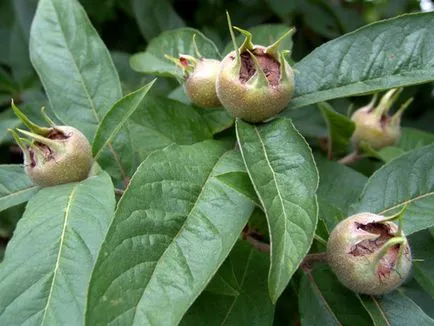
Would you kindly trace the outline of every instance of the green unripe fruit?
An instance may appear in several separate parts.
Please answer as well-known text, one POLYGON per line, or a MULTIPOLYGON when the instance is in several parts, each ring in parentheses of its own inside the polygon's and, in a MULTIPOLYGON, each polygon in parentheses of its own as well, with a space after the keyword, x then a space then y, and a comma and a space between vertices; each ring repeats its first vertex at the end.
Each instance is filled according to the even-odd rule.
POLYGON ((55 126, 47 136, 45 140, 40 138, 36 139, 28 149, 30 159, 25 160, 25 171, 34 183, 44 187, 67 183, 80 181, 86 179, 88 175, 93 162, 91 147, 87 139, 78 129, 68 126, 55 126))
POLYGON ((192 72, 187 75, 185 82, 185 87, 188 95, 193 103, 204 108, 212 108, 221 106, 221 105, 216 93, 216 81, 217 75, 220 69, 220 61, 212 59, 204 59, 199 59, 192 72))
POLYGON ((378 106, 375 106, 376 98, 376 95, 368 105, 359 109, 352 115, 351 120, 354 121, 356 127, 352 137, 353 144, 357 147, 363 142, 367 144, 374 149, 380 149, 397 143, 400 137, 400 122, 402 114, 411 102, 411 99, 405 103, 393 116, 389 116, 388 112, 390 108, 396 100, 402 90, 392 89, 383 96, 378 106))
POLYGON ((87 178, 93 162, 91 146, 85 135, 75 128, 70 126, 57 126, 45 113, 42 108, 42 113, 44 117, 51 126, 50 128, 40 127, 32 122, 16 107, 12 101, 12 109, 17 116, 31 131, 17 129, 18 132, 29 138, 23 138, 19 137, 15 130, 9 130, 22 150, 24 157, 24 168, 26 173, 34 183, 43 187, 52 186, 66 183, 82 181, 87 178))
POLYGON ((236 63, 236 52, 232 51, 223 59, 217 81, 217 94, 223 106, 234 116, 249 122, 260 122, 272 117, 282 111, 287 105, 292 97, 293 89, 293 73, 288 63, 284 59, 279 62, 275 57, 265 53, 266 47, 255 45, 250 52, 255 56, 254 60, 248 52, 244 52, 240 54, 241 60, 241 67, 238 73, 235 73, 233 68, 236 63), (266 76, 265 82, 258 82, 259 74, 266 76), (261 71, 257 73, 258 67, 255 67, 255 59, 258 62, 261 71), (286 66, 281 70, 281 65, 286 66))
POLYGON ((289 31, 273 44, 267 47, 259 45, 255 45, 251 43, 251 34, 243 29, 235 28, 245 35, 246 39, 241 47, 237 48, 235 41, 229 16, 228 17, 229 27, 234 44, 234 51, 230 52, 222 61, 220 71, 217 78, 217 96, 224 107, 234 116, 249 122, 260 122, 270 118, 283 110, 287 105, 292 97, 294 86, 293 72, 291 68, 284 58, 284 53, 277 53, 278 44, 287 36, 293 33, 293 29, 289 31))
POLYGON ((410 247, 405 236, 395 223, 391 222, 389 218, 379 215, 368 213, 361 213, 349 217, 338 224, 330 235, 327 245, 327 258, 330 266, 341 283, 354 292, 372 295, 380 295, 390 292, 402 284, 410 272, 412 261, 410 247))

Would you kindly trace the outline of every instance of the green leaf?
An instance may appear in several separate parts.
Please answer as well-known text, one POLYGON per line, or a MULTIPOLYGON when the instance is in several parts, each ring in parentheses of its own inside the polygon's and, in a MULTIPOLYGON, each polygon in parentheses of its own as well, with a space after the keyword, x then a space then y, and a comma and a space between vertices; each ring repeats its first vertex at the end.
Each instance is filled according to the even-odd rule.
POLYGON ((351 208, 351 213, 364 212, 370 212, 385 215, 391 215, 398 210, 404 205, 409 204, 408 208, 405 213, 403 220, 403 227, 407 235, 430 227, 434 225, 434 220, 432 217, 432 212, 434 208, 434 170, 431 165, 434 160, 434 145, 429 145, 407 153, 388 163, 376 171, 368 181, 360 197, 360 201, 356 203, 351 208))
POLYGON ((419 285, 417 281, 414 278, 407 282, 400 288, 406 296, 407 296, 416 303, 419 307, 423 309, 425 313, 434 319, 434 297, 429 294, 419 285))
POLYGON ((212 138, 212 134, 203 118, 191 107, 176 101, 161 97, 147 96, 142 102, 130 118, 128 123, 130 132, 134 136, 132 139, 134 149, 138 152, 141 159, 145 159, 149 153, 155 150, 163 148, 174 143, 182 145, 192 144, 203 140, 212 138))
POLYGON ((279 115, 290 118, 292 122, 299 131, 304 137, 311 138, 326 138, 328 135, 328 130, 322 114, 320 110, 318 110, 317 105, 310 105, 303 108, 303 110, 285 110, 279 115))
POLYGON ((209 130, 211 130, 212 134, 216 134, 229 128, 234 124, 234 118, 230 115, 226 109, 222 108, 211 108, 213 109, 199 107, 192 104, 191 100, 187 95, 184 87, 185 86, 181 85, 171 92, 168 97, 171 99, 176 100, 190 106, 193 106, 195 109, 202 117, 208 126, 209 130))
POLYGON ((140 52, 133 55, 130 60, 130 64, 133 69, 139 72, 169 77, 183 78, 183 74, 181 69, 177 68, 175 64, 164 57, 166 54, 177 58, 181 54, 188 54, 196 57, 196 53, 193 44, 193 35, 196 35, 196 42, 202 56, 211 59, 220 59, 220 55, 219 51, 213 42, 205 36, 200 31, 190 28, 181 28, 174 30, 164 32, 150 42, 145 52, 140 52))
POLYGON ((0 113, 0 144, 4 142, 5 142, 6 139, 10 139, 10 135, 8 131, 8 129, 12 129, 17 127, 21 125, 21 121, 11 116, 9 111, 4 111, 0 113))
POLYGON ((196 111, 202 116, 212 134, 216 134, 225 130, 233 126, 234 122, 234 118, 229 114, 227 110, 223 108, 219 109, 214 108, 212 109, 208 109, 197 107, 195 107, 196 111))
POLYGON ((337 223, 344 218, 348 217, 348 212, 350 205, 356 202, 366 183, 368 178, 352 169, 342 164, 319 157, 316 157, 316 163, 318 168, 320 181, 317 194, 320 209, 320 217, 326 221, 329 230, 332 230, 337 223))
POLYGON ((434 239, 432 235, 427 231, 423 231, 413 234, 410 238, 410 242, 412 253, 413 259, 419 259, 422 261, 414 260, 413 265, 413 270, 414 276, 417 281, 422 287, 425 291, 429 293, 434 300, 434 250, 433 252, 434 244, 434 239))
POLYGON ((134 92, 127 95, 114 104, 112 108, 107 113, 101 122, 96 133, 92 148, 93 154, 95 159, 98 159, 103 150, 116 136, 124 125, 139 106, 154 83, 155 80, 150 83, 137 90, 134 92))
POLYGON ((173 325, 178 323, 226 258, 253 210, 254 205, 251 201, 217 179, 217 175, 239 169, 226 148, 216 141, 208 141, 189 146, 174 145, 149 155, 138 168, 120 202, 113 221, 101 249, 90 283, 86 321, 88 325, 105 324, 113 322, 125 325, 173 325))
POLYGON ((384 148, 377 151, 371 148, 370 147, 367 151, 364 147, 365 153, 368 156, 374 157, 379 159, 386 163, 387 163, 400 156, 405 153, 405 151, 398 147, 393 146, 389 146, 384 148))
MULTIPOLYGON (((275 42, 291 28, 287 25, 281 24, 265 24, 261 25, 255 26, 247 30, 253 35, 252 42, 259 45, 266 46, 273 44, 275 42)), ((278 47, 279 51, 286 50, 291 51, 293 44, 291 37, 287 37, 280 43, 278 47)), ((232 42, 229 42, 226 46, 223 52, 225 55, 234 50, 232 42)), ((236 42, 240 47, 245 37, 245 36, 241 34, 236 37, 236 42)))
POLYGON ((21 29, 23 31, 27 44, 29 39, 30 35, 31 24, 37 7, 38 0, 14 0, 12 2, 14 7, 14 11, 16 18, 20 25, 21 29))
POLYGON ((25 174, 24 169, 22 165, 0 165, 0 211, 27 201, 33 196, 35 195, 39 188, 39 186, 33 184, 29 177, 25 174))
POLYGON ((180 324, 185 326, 196 325, 214 325, 218 326, 229 325, 273 325, 274 307, 268 296, 267 283, 266 281, 269 263, 268 254, 261 253, 244 241, 238 241, 228 257, 203 293, 197 299, 182 320, 180 324))
POLYGON ((396 158, 407 152, 426 145, 434 143, 434 134, 411 128, 402 128, 401 132, 401 136, 399 142, 394 146, 389 146, 379 150, 375 150, 369 147, 365 149, 368 155, 379 159, 387 163, 396 158))
POLYGON ((322 113, 327 124, 328 128, 328 154, 329 158, 333 158, 333 153, 343 153, 347 152, 350 144, 351 137, 355 129, 355 124, 350 118, 335 111, 332 106, 325 102, 323 103, 319 103, 318 106, 322 113))
POLYGON ((434 134, 430 133, 420 130, 412 128, 402 128, 401 132, 401 136, 397 146, 404 151, 408 151, 434 143, 434 134))
POLYGON ((434 325, 434 320, 427 315, 426 315, 424 311, 409 298, 403 294, 402 290, 396 290, 380 298, 369 296, 361 295, 360 300, 367 310, 376 326, 387 326, 394 325, 392 326, 423 325, 434 325))
POLYGON ((149 41, 164 31, 182 27, 186 26, 185 25, 182 19, 175 11, 169 1, 165 0, 132 0, 132 6, 135 17, 141 33, 146 40, 149 41))
POLYGON ((289 107, 294 108, 331 99, 375 92, 395 87, 405 86, 423 83, 434 80, 434 58, 431 54, 434 50, 434 34, 430 32, 434 27, 434 12, 426 13, 409 14, 371 24, 322 45, 294 66, 295 70, 299 72, 295 74, 295 92, 289 107))
POLYGON ((4 260, 0 266, 0 325, 82 325, 84 320, 84 310, 88 283, 98 250, 108 227, 115 205, 114 192, 110 177, 105 172, 81 182, 45 188, 29 201, 25 212, 18 224, 13 237, 8 245, 4 260))
POLYGON ((29 57, 29 53, 28 40, 26 36, 26 32, 22 28, 18 21, 16 21, 11 31, 10 39, 9 54, 9 61, 14 79, 18 81, 20 85, 25 85, 30 80, 34 77, 34 73, 29 57))
POLYGON ((318 173, 309 147, 303 138, 288 119, 280 118, 264 125, 258 126, 248 124, 237 119, 236 127, 238 142, 247 170, 266 215, 269 225, 271 244, 271 263, 268 281, 270 295, 273 302, 277 300, 311 246, 317 221, 318 207, 315 193, 318 186, 318 173))
POLYGON ((370 326, 372 324, 369 316, 355 294, 343 286, 327 265, 315 265, 313 272, 306 272, 302 278, 299 291, 299 304, 301 323, 303 325, 315 326, 328 325, 365 325, 370 326))
POLYGON ((40 0, 32 26, 30 38, 30 53, 32 62, 44 86, 52 108, 55 113, 63 122, 79 128, 89 139, 93 140, 98 124, 117 99, 122 97, 121 87, 118 76, 108 51, 89 20, 84 10, 77 0, 40 0))
POLYGON ((133 71, 130 66, 129 62, 131 54, 124 52, 111 50, 110 53, 114 64, 119 76, 123 90, 123 94, 127 94, 132 92, 145 85, 146 83, 151 81, 151 76, 147 77, 140 73, 133 71))

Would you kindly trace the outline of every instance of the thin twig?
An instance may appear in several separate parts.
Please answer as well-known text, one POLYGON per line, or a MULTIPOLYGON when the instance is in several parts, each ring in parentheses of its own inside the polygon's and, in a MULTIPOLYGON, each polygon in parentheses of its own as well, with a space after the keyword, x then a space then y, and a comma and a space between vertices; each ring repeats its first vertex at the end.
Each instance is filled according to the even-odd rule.
POLYGON ((245 238, 245 240, 249 242, 254 247, 260 251, 265 252, 269 252, 270 250, 270 245, 261 241, 256 239, 256 238, 251 235, 246 235, 245 238))
POLYGON ((360 151, 354 151, 337 161, 339 163, 346 165, 354 163, 361 159, 363 156, 358 152, 360 151))
MULTIPOLYGON (((314 263, 322 263, 327 262, 327 254, 326 252, 322 252, 320 253, 313 253, 306 255, 301 263, 301 267, 306 271, 307 270, 311 270, 314 263)), ((245 237, 244 235, 245 240, 247 241, 254 247, 260 251, 265 252, 270 252, 270 245, 261 241, 250 235, 246 235, 245 237)))
POLYGON ((123 189, 115 188, 115 195, 119 197, 121 197, 123 195, 124 191, 123 189))

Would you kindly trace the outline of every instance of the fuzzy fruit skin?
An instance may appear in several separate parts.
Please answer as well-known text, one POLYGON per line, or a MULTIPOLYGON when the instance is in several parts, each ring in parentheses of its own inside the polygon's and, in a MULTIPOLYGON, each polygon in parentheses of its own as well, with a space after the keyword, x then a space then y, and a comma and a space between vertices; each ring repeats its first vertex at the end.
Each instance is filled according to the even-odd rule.
MULTIPOLYGON (((223 105, 233 116, 252 123, 260 122, 272 117, 282 111, 287 105, 292 97, 294 85, 293 76, 293 72, 288 63, 284 60, 286 76, 280 78, 279 84, 274 86, 270 85, 263 87, 257 88, 247 83, 243 83, 239 80, 239 76, 234 76, 231 70, 236 56, 236 52, 232 50, 222 61, 220 71, 217 78, 217 95, 223 105)), ((265 50, 264 46, 255 45, 252 52, 259 50, 265 50)))
POLYGON ((33 168, 31 164, 25 163, 25 171, 35 184, 45 187, 61 184, 81 181, 87 178, 93 162, 91 146, 87 139, 78 129, 68 126, 57 126, 53 129, 63 132, 62 133, 68 137, 64 139, 54 139, 59 145, 59 149, 51 148, 53 152, 51 156, 41 160, 37 160, 33 168))
MULTIPOLYGON (((411 269, 412 261, 410 248, 407 241, 403 244, 404 248, 403 253, 399 260, 398 271, 395 265, 388 275, 381 274, 375 265, 376 251, 370 254, 357 256, 350 254, 362 237, 369 236, 373 234, 357 228, 357 223, 366 225, 372 223, 381 222, 388 226, 393 234, 397 233, 398 227, 392 222, 384 221, 386 217, 369 213, 361 213, 349 217, 338 224, 330 235, 327 245, 327 251, 328 263, 341 283, 354 292, 372 295, 381 295, 389 292, 395 289, 402 284, 408 275, 411 269)), ((394 261, 393 256, 389 250, 379 263, 387 264, 387 262, 394 261)))
POLYGON ((351 120, 355 122, 356 127, 352 137, 353 144, 356 145, 363 141, 370 145, 374 149, 379 149, 396 144, 400 137, 400 128, 399 126, 387 123, 382 124, 376 116, 370 112, 370 108, 361 108, 352 115, 351 120))
POLYGON ((216 93, 216 80, 220 67, 220 61, 212 59, 200 59, 193 72, 186 78, 185 86, 187 93, 194 104, 204 108, 213 108, 221 106, 221 104, 216 93))

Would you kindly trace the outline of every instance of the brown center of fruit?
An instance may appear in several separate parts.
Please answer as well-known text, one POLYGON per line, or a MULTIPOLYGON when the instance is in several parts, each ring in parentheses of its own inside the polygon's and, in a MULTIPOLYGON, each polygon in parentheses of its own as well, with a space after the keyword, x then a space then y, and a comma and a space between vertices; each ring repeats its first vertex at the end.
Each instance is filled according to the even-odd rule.
POLYGON ((379 249, 390 239, 394 236, 391 232, 390 227, 386 224, 378 223, 374 223, 364 224, 356 223, 357 229, 361 229, 365 231, 370 233, 379 235, 378 239, 372 240, 364 240, 360 242, 353 247, 350 252, 353 256, 362 256, 371 254, 379 249))
POLYGON ((55 139, 60 140, 66 139, 70 137, 70 135, 67 135, 61 131, 53 128, 47 136, 47 138, 51 139, 55 139))
MULTIPOLYGON (((370 233, 379 235, 377 239, 373 240, 364 240, 354 246, 349 253, 355 256, 364 256, 369 255, 381 249, 382 246, 390 239, 394 237, 394 236, 389 225, 381 223, 374 223, 364 224, 356 223, 358 229, 361 229, 370 233)), ((394 268, 397 261, 400 247, 400 243, 395 245, 391 246, 380 260, 376 270, 379 278, 382 279, 388 276, 394 268)))
MULTIPOLYGON (((280 65, 278 61, 272 56, 268 54, 264 53, 262 49, 254 49, 252 52, 255 56, 258 61, 261 68, 267 78, 270 85, 275 86, 279 84, 280 76, 280 65)), ((254 74, 256 71, 255 63, 251 56, 248 52, 243 52, 241 55, 241 67, 240 72, 239 79, 242 83, 246 83, 254 74)))

